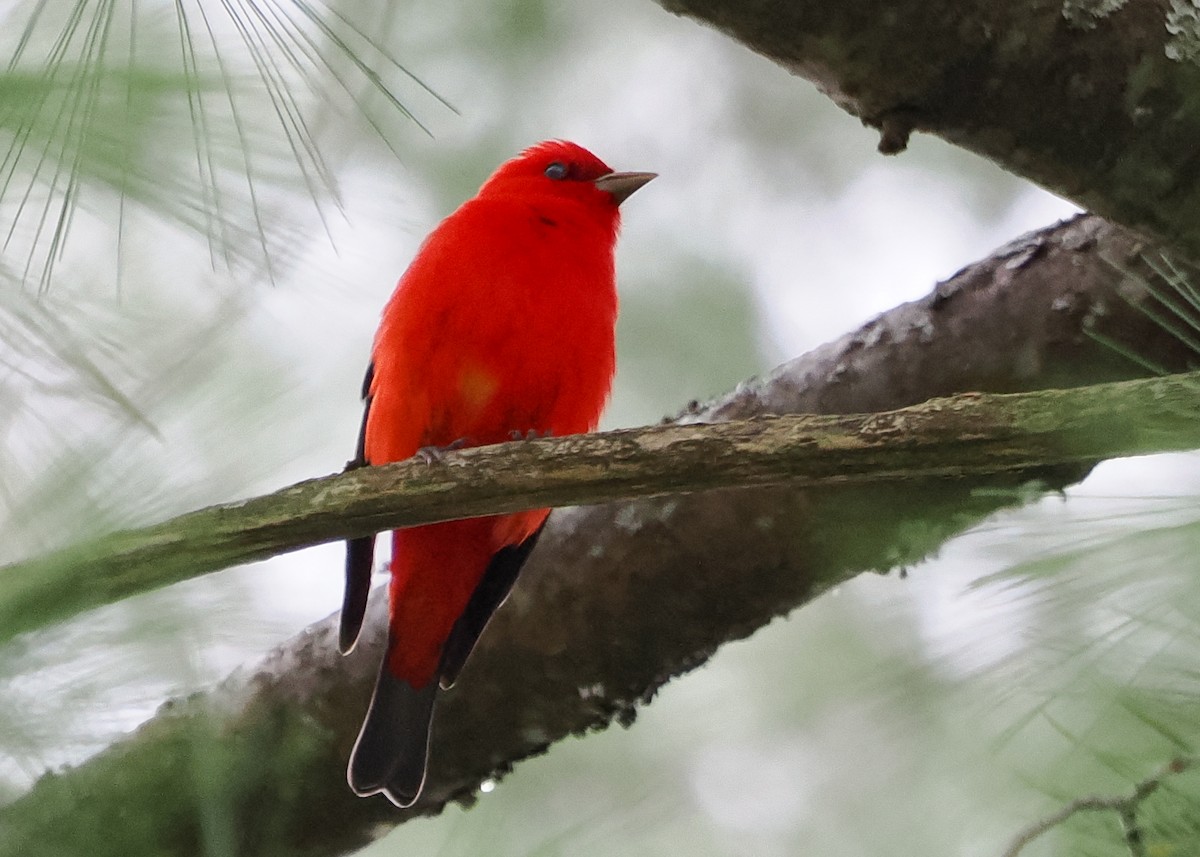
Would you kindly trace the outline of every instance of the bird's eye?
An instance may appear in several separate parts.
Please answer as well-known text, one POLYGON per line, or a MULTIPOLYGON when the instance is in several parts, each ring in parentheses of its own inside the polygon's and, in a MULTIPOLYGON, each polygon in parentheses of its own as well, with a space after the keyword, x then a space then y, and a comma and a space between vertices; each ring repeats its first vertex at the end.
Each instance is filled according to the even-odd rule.
POLYGON ((561 180, 566 178, 568 174, 568 167, 562 162, 555 161, 547 166, 544 173, 548 178, 555 180, 561 180))

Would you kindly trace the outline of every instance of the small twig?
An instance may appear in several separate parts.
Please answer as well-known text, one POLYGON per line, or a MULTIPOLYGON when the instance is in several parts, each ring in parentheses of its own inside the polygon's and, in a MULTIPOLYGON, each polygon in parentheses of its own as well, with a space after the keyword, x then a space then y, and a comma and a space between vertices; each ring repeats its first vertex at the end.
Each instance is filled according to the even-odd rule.
POLYGON ((1054 813, 1031 824, 1017 835, 1003 853, 1001 857, 1016 857, 1031 842, 1050 830, 1062 824, 1077 814, 1085 812, 1107 811, 1116 813, 1121 823, 1125 841, 1131 857, 1145 857, 1146 853, 1142 833, 1137 816, 1141 804, 1162 785, 1165 780, 1200 764, 1200 756, 1180 756, 1172 759, 1158 770, 1137 784, 1128 795, 1090 795, 1076 798, 1054 813))

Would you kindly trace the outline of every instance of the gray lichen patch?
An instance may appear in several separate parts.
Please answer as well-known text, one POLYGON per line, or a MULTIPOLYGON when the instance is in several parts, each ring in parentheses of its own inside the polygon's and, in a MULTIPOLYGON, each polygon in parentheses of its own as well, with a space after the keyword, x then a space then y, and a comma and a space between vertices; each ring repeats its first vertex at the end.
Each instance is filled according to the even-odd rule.
POLYGON ((1095 29, 1101 20, 1118 11, 1125 6, 1128 0, 1064 0, 1062 8, 1062 15, 1072 26, 1082 29, 1095 29))
POLYGON ((1195 62, 1200 61, 1200 0, 1169 0, 1169 6, 1166 16, 1166 29, 1171 35, 1164 48, 1167 57, 1173 60, 1195 62))

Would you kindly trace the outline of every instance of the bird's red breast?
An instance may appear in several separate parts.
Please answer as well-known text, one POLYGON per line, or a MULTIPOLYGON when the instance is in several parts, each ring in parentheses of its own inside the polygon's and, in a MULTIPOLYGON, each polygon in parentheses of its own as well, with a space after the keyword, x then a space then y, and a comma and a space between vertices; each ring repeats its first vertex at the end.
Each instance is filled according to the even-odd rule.
MULTIPOLYGON (((499 169, 474 197, 443 221, 427 239, 386 307, 374 347, 374 373, 364 451, 371 465, 406 459, 423 447, 490 444, 532 434, 560 436, 594 430, 608 396, 615 367, 614 327, 617 310, 613 255, 619 220, 617 200, 591 183, 612 170, 579 146, 557 142, 533 148, 499 169), (554 179, 545 171, 557 162, 575 177, 554 179)), ((547 509, 416 528, 395 533, 392 565, 393 671, 419 687, 433 678, 441 646, 495 552, 530 536, 545 520, 547 509)))

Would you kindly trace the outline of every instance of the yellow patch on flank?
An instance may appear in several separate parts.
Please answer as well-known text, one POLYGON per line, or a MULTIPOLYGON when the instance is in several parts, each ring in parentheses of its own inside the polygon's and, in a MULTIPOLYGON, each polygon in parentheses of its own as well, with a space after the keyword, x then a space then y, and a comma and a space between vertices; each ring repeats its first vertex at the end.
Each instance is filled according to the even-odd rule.
POLYGON ((494 397, 499 385, 494 375, 476 364, 468 364, 461 373, 459 380, 459 393, 461 400, 467 411, 477 413, 486 408, 494 397))

